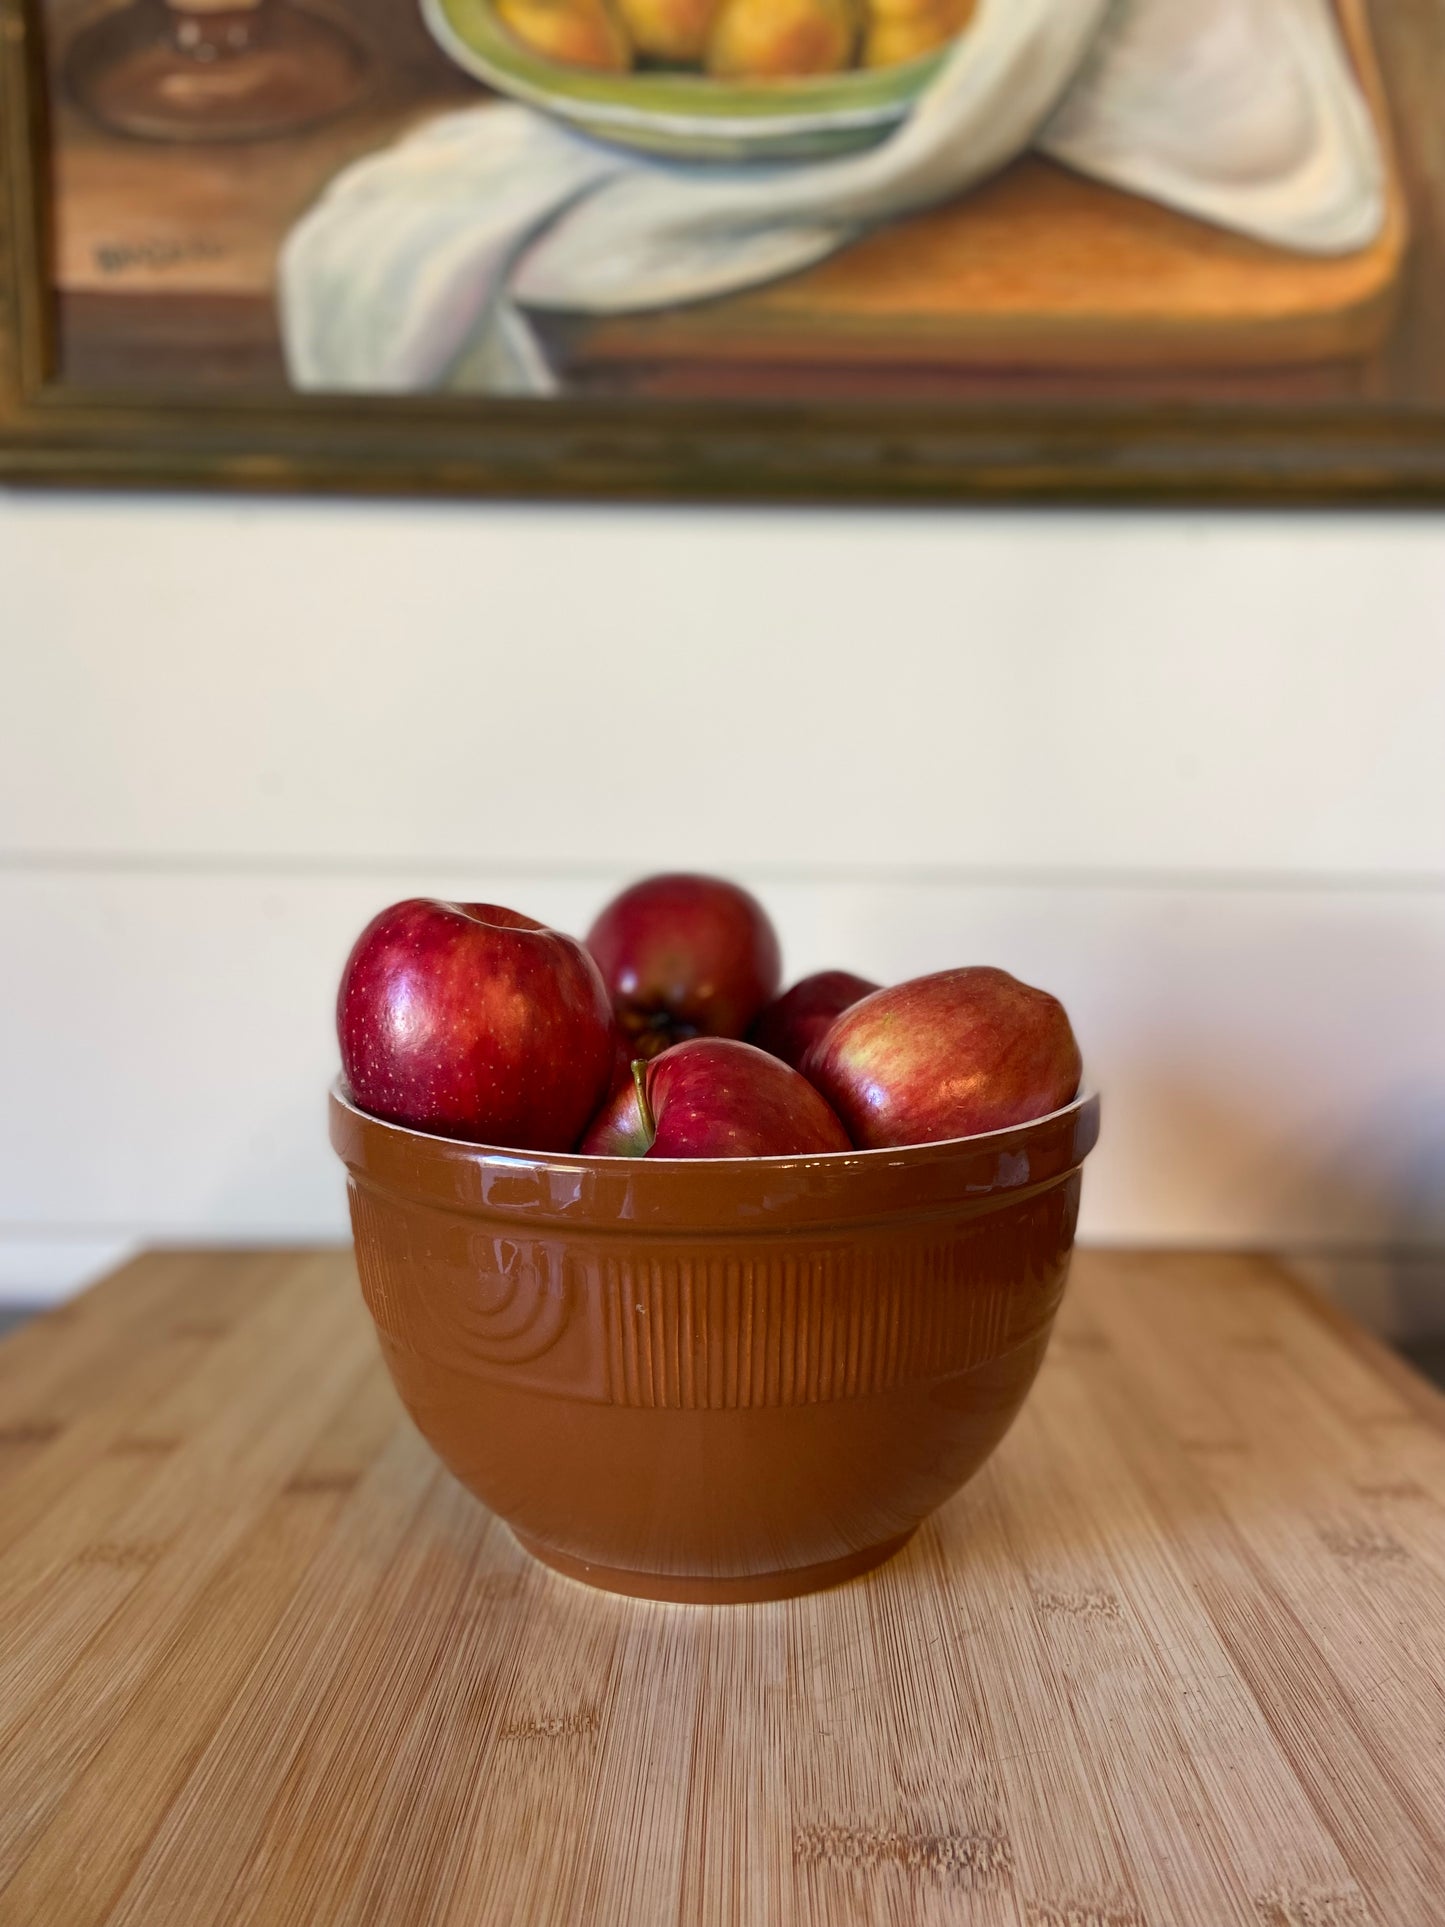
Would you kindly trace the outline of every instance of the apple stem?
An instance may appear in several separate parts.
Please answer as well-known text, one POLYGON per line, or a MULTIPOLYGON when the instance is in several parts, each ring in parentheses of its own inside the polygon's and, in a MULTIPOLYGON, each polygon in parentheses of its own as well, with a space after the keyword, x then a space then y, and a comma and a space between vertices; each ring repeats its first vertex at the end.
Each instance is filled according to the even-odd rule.
POLYGON ((640 1058, 631 1061, 631 1072, 638 1099, 639 1107, 648 1142, 648 1149, 656 1139, 657 1129, 655 1117, 649 1099, 646 1083, 647 1062, 640 1058))

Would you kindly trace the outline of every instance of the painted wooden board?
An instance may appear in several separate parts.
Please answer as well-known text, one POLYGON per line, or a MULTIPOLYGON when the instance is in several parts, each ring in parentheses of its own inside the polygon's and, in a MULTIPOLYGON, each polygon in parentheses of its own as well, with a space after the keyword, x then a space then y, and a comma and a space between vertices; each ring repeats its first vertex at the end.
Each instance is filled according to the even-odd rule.
POLYGON ((1323 260, 1257 244, 1084 179, 1040 158, 1026 158, 983 187, 943 208, 881 230, 808 272, 745 295, 652 317, 627 317, 587 330, 574 352, 591 362, 873 364, 911 358, 934 367, 968 366, 1137 368, 1141 363, 1238 367, 1341 360, 1365 355, 1380 344, 1391 323, 1408 244, 1408 216, 1364 0, 1339 0, 1340 17, 1391 159, 1390 215, 1379 240, 1356 254, 1323 260))
POLYGON ((707 1610, 640 1605, 578 1589, 537 1567, 437 1466, 402 1418, 376 1356, 347 1255, 152 1255, 0 1345, 0 1923, 387 1923, 770 1923, 987 1923, 989 1927, 1411 1927, 1440 1915, 1445 1883, 1445 1423, 1438 1395, 1262 1260, 1084 1254, 1037 1394, 992 1464, 885 1570, 833 1593, 771 1607, 707 1610))

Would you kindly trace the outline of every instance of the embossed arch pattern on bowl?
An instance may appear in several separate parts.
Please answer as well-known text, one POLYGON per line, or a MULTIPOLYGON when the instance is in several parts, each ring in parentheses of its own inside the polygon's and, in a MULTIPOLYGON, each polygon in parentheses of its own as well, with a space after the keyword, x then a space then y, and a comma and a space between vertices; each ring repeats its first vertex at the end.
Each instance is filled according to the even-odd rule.
POLYGON ((450 1468, 552 1565, 615 1589, 678 1598, 775 1597, 877 1562, 978 1467, 1012 1420, 1043 1356, 1072 1252, 1083 1160, 1098 1134, 1095 1097, 1019 1129, 941 1145, 813 1158, 677 1163, 519 1154, 427 1136, 366 1117, 338 1091, 332 1094, 332 1139, 348 1167, 359 1275, 390 1371, 413 1418, 450 1468))

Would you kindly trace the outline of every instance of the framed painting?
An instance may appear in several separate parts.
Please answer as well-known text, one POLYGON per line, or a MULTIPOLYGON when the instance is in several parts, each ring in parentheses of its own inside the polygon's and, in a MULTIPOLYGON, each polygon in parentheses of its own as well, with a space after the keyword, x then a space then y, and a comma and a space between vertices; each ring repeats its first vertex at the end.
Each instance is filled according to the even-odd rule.
POLYGON ((10 479, 358 490, 729 498, 1439 500, 1445 486, 1445 0, 1 0, 0 472, 10 479))

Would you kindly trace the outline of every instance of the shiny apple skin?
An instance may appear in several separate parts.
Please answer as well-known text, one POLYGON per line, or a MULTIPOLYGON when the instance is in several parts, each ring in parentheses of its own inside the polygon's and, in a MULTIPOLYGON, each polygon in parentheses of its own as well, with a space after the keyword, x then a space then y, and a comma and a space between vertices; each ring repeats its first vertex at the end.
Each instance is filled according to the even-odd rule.
POLYGON ((876 983, 842 970, 829 970, 805 977, 762 1009, 752 1026, 747 1040, 799 1070, 809 1050, 817 1043, 844 1010, 881 987, 876 983))
POLYGON ((627 1079, 614 1081, 601 1107, 581 1139, 579 1153, 586 1156, 640 1158, 648 1155, 655 1137, 655 1124, 646 1095, 647 1072, 661 1059, 638 1060, 628 1067, 627 1079))
POLYGON ((337 1006, 337 1025, 345 1079, 357 1105, 379 1117, 425 1131, 500 1146, 539 1151, 570 1151, 606 1092, 618 1057, 618 1040, 607 992, 594 962, 580 941, 500 906, 411 898, 380 913, 359 936, 343 972, 337 1006))
POLYGON ((781 954, 777 935, 764 909, 751 894, 729 881, 696 874, 674 873, 646 878, 623 891, 602 910, 586 941, 602 972, 622 1028, 636 1057, 652 1057, 672 1043, 698 1035, 742 1039, 759 1010, 776 994, 781 980, 781 954))
POLYGON ((583 1138, 583 1154, 684 1159, 811 1155, 852 1149, 843 1126, 817 1091, 797 1072, 749 1044, 737 1040, 701 1038, 680 1042, 641 1067, 642 1093, 634 1086, 615 1094, 583 1138))
POLYGON ((803 1072, 828 1100, 859 1148, 878 1148, 936 1142, 1022 1124, 1061 1108, 1076 1096, 1082 1072, 1081 1054, 1062 1003, 994 967, 967 967, 912 980, 876 992, 845 1010, 805 1058, 803 1072))

